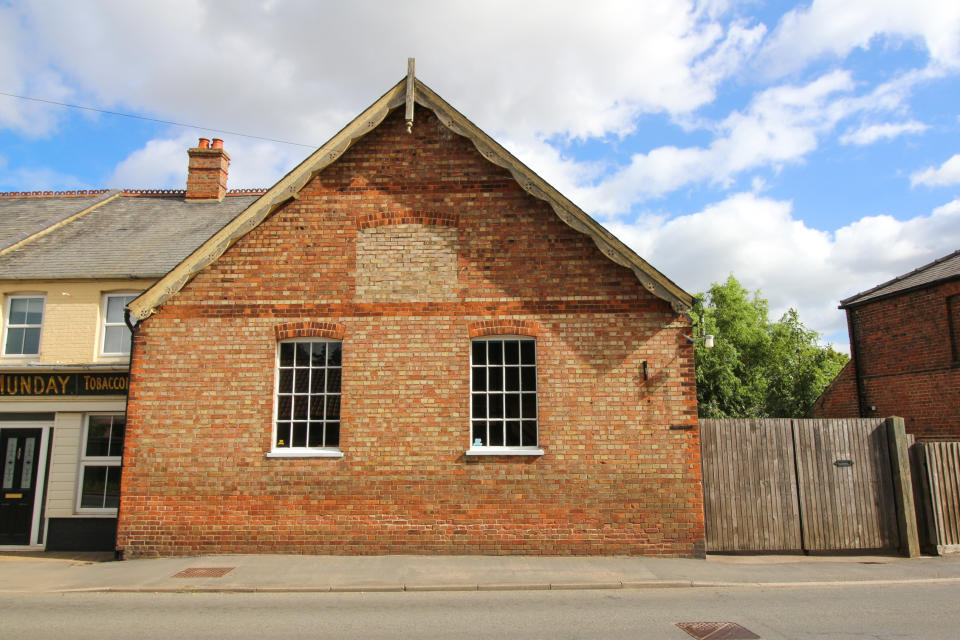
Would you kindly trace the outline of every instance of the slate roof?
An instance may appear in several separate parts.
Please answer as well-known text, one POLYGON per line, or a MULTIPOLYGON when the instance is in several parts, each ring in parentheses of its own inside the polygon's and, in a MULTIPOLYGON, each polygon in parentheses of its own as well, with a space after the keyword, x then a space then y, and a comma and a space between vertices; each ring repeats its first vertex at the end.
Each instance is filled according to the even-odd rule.
MULTIPOLYGON (((185 202, 182 192, 176 195, 147 196, 134 193, 124 194, 26 244, 0 256, 0 280, 82 278, 98 279, 135 277, 155 279, 164 275, 257 199, 257 195, 226 196, 221 202, 185 202)), ((24 229, 56 215, 62 215, 67 208, 60 198, 52 198, 0 200, 0 213, 8 202, 24 229)), ((4 237, 11 234, 4 221, 0 226, 4 237)))
POLYGON ((5 194, 0 199, 0 251, 40 231, 60 222, 110 196, 110 192, 103 190, 88 192, 75 192, 68 194, 56 194, 52 196, 41 196, 23 193, 5 194))
POLYGON ((908 273, 841 301, 840 308, 855 306, 865 302, 885 297, 908 290, 925 286, 941 281, 960 277, 960 249, 950 254, 908 273))

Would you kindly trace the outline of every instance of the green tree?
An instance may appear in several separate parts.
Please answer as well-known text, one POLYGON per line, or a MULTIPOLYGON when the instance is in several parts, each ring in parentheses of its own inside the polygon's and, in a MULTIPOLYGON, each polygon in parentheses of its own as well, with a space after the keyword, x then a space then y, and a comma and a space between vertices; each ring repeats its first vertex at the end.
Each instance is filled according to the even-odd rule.
POLYGON ((705 294, 700 294, 693 310, 694 323, 705 333, 716 335, 714 348, 706 349, 701 341, 696 343, 695 354, 698 400, 700 417, 800 417, 806 414, 822 391, 845 364, 849 357, 820 343, 820 335, 804 326, 795 309, 789 309, 777 323, 769 321, 767 301, 757 292, 748 292, 732 275, 722 284, 714 283, 705 294))

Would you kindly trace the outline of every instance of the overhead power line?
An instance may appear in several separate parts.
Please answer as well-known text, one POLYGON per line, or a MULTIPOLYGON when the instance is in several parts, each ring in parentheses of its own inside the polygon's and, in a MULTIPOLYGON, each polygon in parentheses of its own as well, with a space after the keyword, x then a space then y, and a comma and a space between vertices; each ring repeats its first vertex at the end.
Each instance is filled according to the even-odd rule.
POLYGON ((0 95, 18 99, 42 103, 69 108, 78 109, 110 115, 135 119, 187 128, 224 134, 272 142, 316 149, 321 145, 311 145, 232 131, 147 117, 138 115, 101 109, 97 108, 14 94, 0 91, 0 95))

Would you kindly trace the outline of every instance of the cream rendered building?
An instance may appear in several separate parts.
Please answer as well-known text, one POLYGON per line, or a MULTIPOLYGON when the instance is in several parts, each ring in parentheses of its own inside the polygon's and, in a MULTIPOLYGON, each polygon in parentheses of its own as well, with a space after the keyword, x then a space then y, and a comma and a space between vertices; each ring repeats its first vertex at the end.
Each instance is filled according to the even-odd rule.
POLYGON ((219 145, 212 149, 203 139, 197 149, 191 149, 188 191, 108 191, 57 193, 0 193, 0 512, 0 548, 45 548, 49 550, 112 550, 115 538, 131 336, 124 307, 256 199, 258 191, 225 192, 228 157, 219 145))

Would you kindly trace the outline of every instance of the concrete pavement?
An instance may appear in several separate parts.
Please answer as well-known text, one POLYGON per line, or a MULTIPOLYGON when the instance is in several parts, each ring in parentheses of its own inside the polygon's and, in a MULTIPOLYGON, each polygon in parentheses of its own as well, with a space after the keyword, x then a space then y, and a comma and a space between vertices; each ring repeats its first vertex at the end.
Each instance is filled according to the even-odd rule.
POLYGON ((337 556, 225 555, 110 561, 111 554, 89 554, 4 552, 0 554, 0 593, 138 592, 302 592, 442 591, 655 588, 833 586, 875 584, 960 583, 960 556, 905 558, 883 556, 709 556, 707 560, 621 557, 437 556, 337 556))

